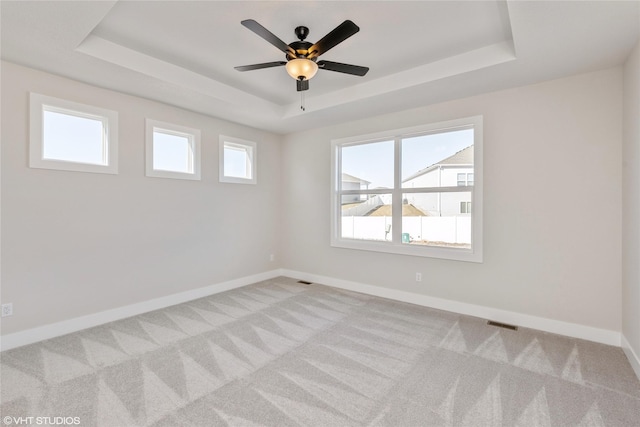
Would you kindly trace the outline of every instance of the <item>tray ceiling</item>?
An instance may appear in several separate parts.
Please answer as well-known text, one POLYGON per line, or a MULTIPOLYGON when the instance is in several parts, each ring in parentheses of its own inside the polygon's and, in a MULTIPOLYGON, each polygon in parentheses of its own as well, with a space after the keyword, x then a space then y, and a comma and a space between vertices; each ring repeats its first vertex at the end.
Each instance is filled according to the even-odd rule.
POLYGON ((93 84, 275 132, 288 133, 495 90, 621 64, 637 40, 640 26, 640 3, 631 1, 561 2, 496 1, 359 1, 349 2, 307 1, 297 2, 195 1, 1 2, 2 59, 14 62, 93 84), (301 24, 310 28, 309 41, 315 42, 347 18, 355 22, 361 31, 323 55, 322 59, 366 66, 371 70, 364 78, 321 70, 310 82, 310 90, 305 93, 306 111, 302 111, 295 84, 282 67, 239 73, 233 66, 284 60, 284 54, 239 24, 241 19, 255 19, 288 44, 296 39, 293 29, 301 24))

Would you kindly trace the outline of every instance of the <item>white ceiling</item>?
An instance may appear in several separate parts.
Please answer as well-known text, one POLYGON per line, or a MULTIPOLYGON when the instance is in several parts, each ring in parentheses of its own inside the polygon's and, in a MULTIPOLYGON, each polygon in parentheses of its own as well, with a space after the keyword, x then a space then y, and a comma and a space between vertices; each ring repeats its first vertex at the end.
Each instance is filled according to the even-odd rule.
POLYGON ((187 109, 283 134, 486 92, 618 65, 623 62, 640 35, 640 1, 351 1, 255 1, 55 1, 33 2, 1 1, 1 53, 3 59, 103 87, 183 107, 187 109), (310 81, 310 90, 305 93, 306 112, 300 109, 300 94, 283 67, 239 73, 233 66, 284 60, 284 54, 240 24, 241 20, 253 18, 288 44, 296 39, 293 29, 301 24, 311 29, 307 41, 315 42, 347 18, 355 22, 361 31, 324 54, 321 59, 371 67, 365 78, 322 70, 310 81))

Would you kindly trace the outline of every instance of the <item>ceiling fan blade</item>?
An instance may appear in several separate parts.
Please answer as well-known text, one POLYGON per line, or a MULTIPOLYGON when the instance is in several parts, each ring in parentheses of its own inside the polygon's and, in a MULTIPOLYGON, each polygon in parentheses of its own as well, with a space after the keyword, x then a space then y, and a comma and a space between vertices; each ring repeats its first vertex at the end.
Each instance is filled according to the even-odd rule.
POLYGON ((349 74, 353 75, 362 76, 366 75, 370 68, 365 67, 347 64, 329 61, 322 60, 317 62, 319 69, 321 69, 338 72, 349 74))
POLYGON ((296 52, 289 46, 283 41, 268 30, 256 21, 251 19, 241 21, 241 24, 268 42, 283 52, 291 55, 296 56, 296 52))
POLYGON ((356 24, 349 20, 345 20, 345 21, 313 45, 308 49, 309 55, 306 56, 311 59, 321 55, 340 43, 358 32, 359 28, 356 24))
POLYGON ((274 67, 281 66, 285 65, 287 63, 284 61, 275 61, 277 62, 272 62, 255 64, 242 66, 238 66, 234 67, 237 71, 241 71, 241 72, 254 70, 274 67))

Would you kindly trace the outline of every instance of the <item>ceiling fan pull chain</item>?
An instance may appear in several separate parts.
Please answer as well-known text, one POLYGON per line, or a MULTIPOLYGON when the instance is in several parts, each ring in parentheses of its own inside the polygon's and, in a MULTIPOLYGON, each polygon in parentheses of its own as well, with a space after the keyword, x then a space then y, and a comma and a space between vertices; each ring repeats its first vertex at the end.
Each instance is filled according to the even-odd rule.
POLYGON ((301 103, 300 107, 302 111, 306 111, 304 99, 304 91, 302 91, 300 92, 301 96, 301 103))

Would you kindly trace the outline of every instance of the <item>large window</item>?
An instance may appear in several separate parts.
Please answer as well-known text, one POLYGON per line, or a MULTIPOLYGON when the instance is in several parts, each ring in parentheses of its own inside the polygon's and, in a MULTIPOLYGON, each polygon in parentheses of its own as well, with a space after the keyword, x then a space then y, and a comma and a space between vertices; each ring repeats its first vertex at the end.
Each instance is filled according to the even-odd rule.
POLYGON ((478 262, 482 260, 482 116, 463 119, 333 141, 332 176, 332 246, 368 250, 478 262))
POLYGON ((146 124, 146 175, 152 177, 198 180, 200 179, 200 134, 199 130, 173 124, 147 119, 146 124))
POLYGON ((97 107, 37 94, 30 93, 30 148, 29 163, 30 167, 37 168, 116 174, 118 170, 117 159, 118 133, 116 112, 97 107))

